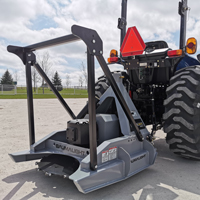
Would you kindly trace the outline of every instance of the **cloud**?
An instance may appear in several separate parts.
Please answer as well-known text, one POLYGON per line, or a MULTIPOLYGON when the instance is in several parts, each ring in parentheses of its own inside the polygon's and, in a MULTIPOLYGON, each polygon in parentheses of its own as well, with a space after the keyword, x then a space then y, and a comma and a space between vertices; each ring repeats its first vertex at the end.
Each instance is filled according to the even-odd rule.
POLYGON ((7 47, 5 42, 4 41, 0 41, 0 66, 5 68, 8 69, 6 68, 15 69, 20 69, 22 65, 21 66, 21 61, 17 56, 13 56, 8 52, 7 51, 7 47))
MULTIPOLYGON (((41 1, 30 0, 25 3, 21 0, 2 0, 0 10, 0 51, 1 55, 0 60, 0 77, 2 74, 2 69, 9 69, 13 71, 25 69, 21 61, 15 55, 9 54, 6 50, 6 46, 10 44, 25 46, 69 34, 71 34, 71 26, 75 24, 94 29, 98 32, 103 41, 104 53, 104 57, 107 58, 111 49, 120 49, 120 31, 117 27, 118 19, 121 15, 121 0, 106 0, 102 1, 86 0, 75 0, 71 1, 55 0, 39 0, 41 1)), ((180 17, 178 14, 178 4, 179 0, 170 0, 166 1, 156 0, 153 1, 145 0, 140 1, 136 0, 128 1, 127 19, 128 23, 127 27, 136 26, 145 42, 157 40, 166 40, 172 49, 178 48, 179 39, 180 17)), ((64 82, 66 74, 70 74, 73 84, 78 84, 78 78, 80 74, 80 66, 82 61, 86 62, 86 45, 82 42, 76 42, 76 43, 58 46, 48 49, 53 65, 53 71, 57 70, 64 82)), ((200 31, 200 22, 198 0, 188 1, 188 3, 191 8, 188 20, 188 29, 187 36, 193 36, 199 39, 200 31)), ((102 75, 99 65, 96 65, 96 76, 102 75)), ((20 83, 25 85, 25 78, 20 78, 20 83)), ((111 70, 116 67, 110 66, 111 70)))

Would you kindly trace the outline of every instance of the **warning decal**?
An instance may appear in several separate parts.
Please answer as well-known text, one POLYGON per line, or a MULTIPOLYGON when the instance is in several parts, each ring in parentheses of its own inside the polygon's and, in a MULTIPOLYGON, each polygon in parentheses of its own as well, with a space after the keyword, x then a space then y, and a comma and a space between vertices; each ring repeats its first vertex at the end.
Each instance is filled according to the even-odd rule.
POLYGON ((109 160, 109 155, 108 157, 109 152, 108 149, 107 151, 103 151, 102 154, 102 163, 103 163, 109 160))
POLYGON ((112 160, 116 158, 117 158, 117 147, 111 147, 113 148, 109 148, 109 150, 103 151, 102 154, 102 163, 106 162, 107 161, 112 160))

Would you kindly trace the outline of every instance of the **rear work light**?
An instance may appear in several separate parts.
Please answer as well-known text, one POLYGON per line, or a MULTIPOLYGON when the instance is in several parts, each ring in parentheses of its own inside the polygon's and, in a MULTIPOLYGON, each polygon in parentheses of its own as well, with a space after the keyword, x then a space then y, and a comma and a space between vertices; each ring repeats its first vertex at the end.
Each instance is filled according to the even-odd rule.
POLYGON ((113 50, 110 51, 110 57, 108 59, 108 63, 114 63, 118 62, 119 58, 118 57, 118 51, 113 49, 113 50))
POLYGON ((190 37, 187 41, 186 48, 186 52, 189 54, 195 54, 197 49, 197 41, 193 36, 191 39, 190 37))
POLYGON ((180 48, 179 50, 172 50, 167 52, 168 57, 175 57, 180 56, 184 53, 183 52, 180 48))

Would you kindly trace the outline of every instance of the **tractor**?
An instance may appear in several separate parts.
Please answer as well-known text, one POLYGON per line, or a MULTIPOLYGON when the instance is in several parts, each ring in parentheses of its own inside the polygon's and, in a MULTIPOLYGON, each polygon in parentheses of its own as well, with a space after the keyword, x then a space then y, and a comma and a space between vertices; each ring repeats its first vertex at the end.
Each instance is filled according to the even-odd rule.
POLYGON ((37 170, 43 172, 48 176, 57 175, 72 180, 80 192, 87 193, 126 179, 154 164, 157 153, 153 143, 156 131, 163 127, 167 135, 166 139, 171 149, 174 153, 187 158, 194 159, 200 159, 200 122, 200 86, 199 82, 200 74, 199 61, 188 55, 196 53, 197 43, 195 38, 189 38, 186 44, 186 17, 188 9, 187 0, 179 1, 179 13, 181 17, 180 42, 180 50, 171 50, 165 41, 157 41, 144 43, 136 27, 131 27, 126 31, 127 0, 122 0, 122 11, 121 16, 118 20, 118 27, 121 31, 121 43, 120 54, 112 49, 107 63, 103 56, 103 42, 96 31, 88 28, 75 25, 71 27, 72 34, 42 42, 23 47, 8 45, 7 50, 20 58, 25 66, 26 72, 29 137, 30 149, 10 154, 11 158, 16 162, 39 160, 36 164, 38 166, 37 170), (80 39, 85 43, 87 50, 88 92, 88 102, 76 117, 73 112, 39 65, 34 51, 44 48, 79 41, 80 39), (35 137, 35 129, 31 72, 31 67, 33 65, 54 93, 72 120, 67 121, 62 130, 53 132, 36 142, 35 137), (95 84, 95 56, 104 73, 95 84), (110 72, 108 65, 116 63, 123 65, 126 71, 110 72), (151 133, 147 130, 146 125, 152 125, 151 133))
POLYGON ((187 4, 187 0, 182 0, 179 4, 178 12, 181 17, 180 34, 180 45, 178 50, 174 50, 170 49, 165 41, 158 41, 143 43, 143 41, 137 44, 137 36, 141 41, 141 39, 136 29, 134 37, 134 29, 129 29, 126 34, 126 12, 127 1, 122 1, 122 16, 119 20, 118 27, 121 31, 121 54, 120 58, 117 58, 117 52, 113 49, 110 54, 109 63, 121 63, 127 71, 127 75, 125 77, 124 84, 145 125, 152 125, 151 137, 154 138, 156 131, 162 128, 167 135, 166 137, 166 141, 169 145, 169 147, 174 153, 187 158, 200 159, 200 109, 199 97, 200 93, 199 88, 200 87, 199 80, 200 68, 199 64, 200 55, 197 56, 197 60, 189 55, 196 53, 197 46, 197 42, 195 38, 189 38, 186 44, 186 30, 187 12, 189 8, 187 4))

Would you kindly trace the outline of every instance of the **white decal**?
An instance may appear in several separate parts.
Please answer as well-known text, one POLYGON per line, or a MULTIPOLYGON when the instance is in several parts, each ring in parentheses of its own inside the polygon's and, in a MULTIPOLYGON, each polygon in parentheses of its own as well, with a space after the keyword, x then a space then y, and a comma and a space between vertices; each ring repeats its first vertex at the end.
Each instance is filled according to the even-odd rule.
POLYGON ((109 148, 109 150, 106 150, 102 152, 102 163, 106 162, 110 160, 112 160, 116 158, 117 158, 117 147, 113 147, 109 148))
POLYGON ((108 161, 109 157, 109 151, 107 150, 105 151, 103 151, 102 154, 102 163, 104 163, 104 162, 108 161))
POLYGON ((117 156, 117 147, 111 147, 113 148, 109 148, 109 160, 112 160, 116 158, 117 156))

